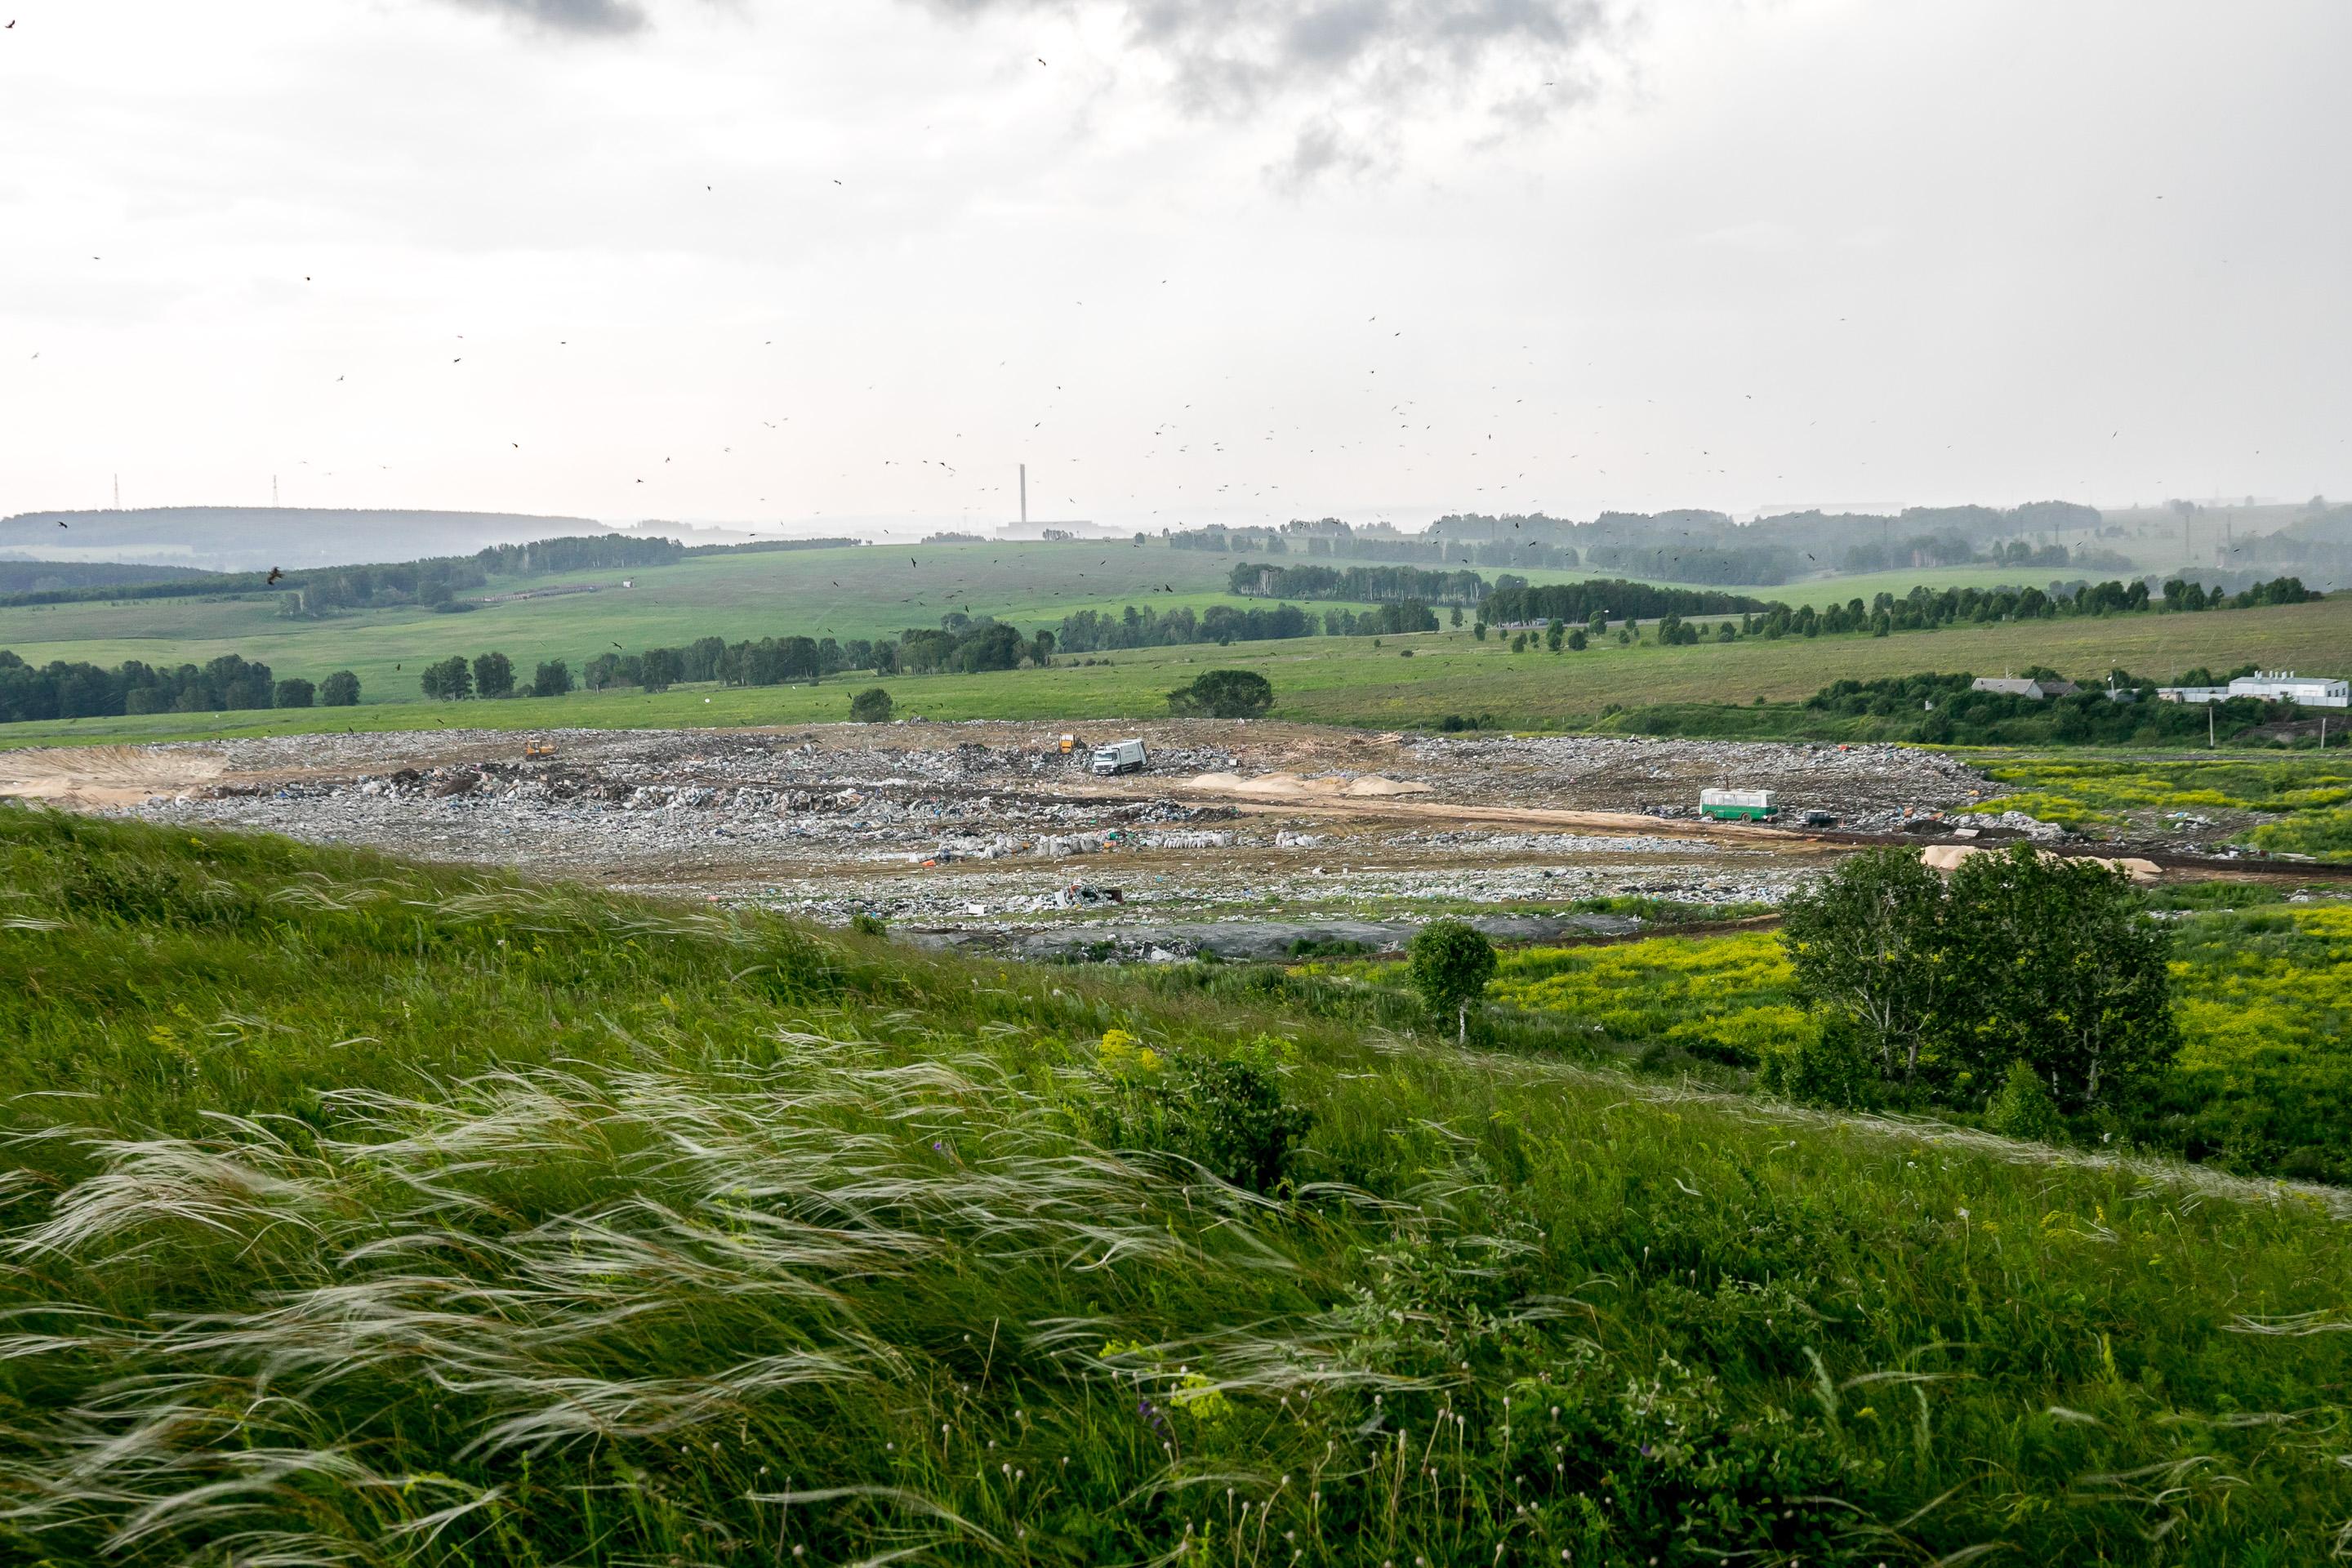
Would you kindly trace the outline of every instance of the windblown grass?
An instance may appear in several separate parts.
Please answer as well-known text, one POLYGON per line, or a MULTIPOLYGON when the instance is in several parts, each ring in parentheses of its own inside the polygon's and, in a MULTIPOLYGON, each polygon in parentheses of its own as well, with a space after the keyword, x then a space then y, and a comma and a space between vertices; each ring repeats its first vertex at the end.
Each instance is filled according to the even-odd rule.
POLYGON ((2352 1511, 2336 1394, 2347 1378, 2343 1219, 2322 1195, 2095 1163, 1885 1121, 1849 1122, 1651 1090, 1553 1058, 1456 1052, 1441 1039, 1286 1014, 1248 996, 908 955, 877 943, 282 844, 13 812, 0 815, 11 1103, 0 1393, 0 1542, 19 1561, 239 1563, 1921 1563, 2001 1545, 2053 1562, 2235 1563, 2320 1560, 2352 1511), (1162 1149, 1108 1147, 1098 1133, 1139 1076, 1212 1058, 1253 1064, 1315 1120, 1285 1179, 1263 1194, 1227 1186, 1162 1149))

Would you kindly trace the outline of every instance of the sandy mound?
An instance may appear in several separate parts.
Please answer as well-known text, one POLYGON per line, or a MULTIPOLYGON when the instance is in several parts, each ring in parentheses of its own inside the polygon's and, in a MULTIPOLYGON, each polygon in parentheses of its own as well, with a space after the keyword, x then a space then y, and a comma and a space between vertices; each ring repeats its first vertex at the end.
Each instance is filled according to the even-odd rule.
POLYGON ((1345 793, 1353 796, 1389 796, 1432 792, 1432 786, 1415 782, 1392 780, 1378 775, 1367 775, 1357 779, 1349 785, 1345 793))
POLYGON ((100 806, 136 804, 152 795, 174 793, 222 774, 226 764, 221 755, 181 746, 167 750, 123 744, 83 747, 52 747, 0 752, 0 795, 53 801, 66 805, 100 806))
POLYGON ((1184 781, 1189 787, 1223 793, 1286 797, 1307 795, 1389 796, 1429 792, 1429 785, 1391 780, 1377 775, 1366 775, 1350 782, 1333 777, 1304 778, 1295 773, 1276 772, 1251 778, 1230 773, 1206 773, 1184 781))
MULTIPOLYGON (((1923 851, 1923 862, 1930 868, 1948 872, 1955 869, 1969 856, 1995 851, 1988 847, 1952 845, 1932 845, 1923 851)), ((2086 858, 2110 869, 2121 868, 2136 882, 2156 881, 2161 869, 2152 862, 2142 858, 2114 858, 2092 857, 2075 857, 2071 858, 2086 858)))

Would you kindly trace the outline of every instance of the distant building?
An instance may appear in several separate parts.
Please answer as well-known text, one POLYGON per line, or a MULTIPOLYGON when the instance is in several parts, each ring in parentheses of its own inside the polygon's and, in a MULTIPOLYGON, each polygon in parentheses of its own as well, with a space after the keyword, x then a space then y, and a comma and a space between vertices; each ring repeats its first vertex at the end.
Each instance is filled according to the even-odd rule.
POLYGON ((2052 679, 2030 679, 2000 678, 1979 678, 1972 682, 1972 690, 2025 697, 2038 700, 2074 694, 2079 688, 2074 682, 2052 679))
POLYGON ((2254 697, 2274 702, 2292 702, 2304 707, 2352 708, 2352 683, 2340 679, 2299 677, 2293 671, 2265 671, 2233 679, 2226 687, 2189 687, 2160 688, 2158 694, 2162 700, 2187 703, 2211 703, 2240 697, 2254 697))

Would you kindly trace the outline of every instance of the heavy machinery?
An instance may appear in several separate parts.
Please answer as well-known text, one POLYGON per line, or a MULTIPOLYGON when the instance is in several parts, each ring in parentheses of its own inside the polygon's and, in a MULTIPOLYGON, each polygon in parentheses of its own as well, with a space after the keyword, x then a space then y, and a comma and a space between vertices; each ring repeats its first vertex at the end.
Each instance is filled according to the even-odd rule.
POLYGON ((1108 776, 1143 771, 1148 760, 1145 746, 1139 738, 1116 742, 1097 747, 1091 755, 1090 771, 1097 775, 1108 776))

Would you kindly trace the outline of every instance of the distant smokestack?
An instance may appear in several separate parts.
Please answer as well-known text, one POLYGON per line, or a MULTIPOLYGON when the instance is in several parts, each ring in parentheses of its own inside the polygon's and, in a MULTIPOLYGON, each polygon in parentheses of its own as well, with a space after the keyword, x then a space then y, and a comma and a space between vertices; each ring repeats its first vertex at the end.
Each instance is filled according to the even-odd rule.
POLYGON ((1025 464, 1021 464, 1019 469, 1020 521, 1024 526, 1027 521, 1025 471, 1025 464))

